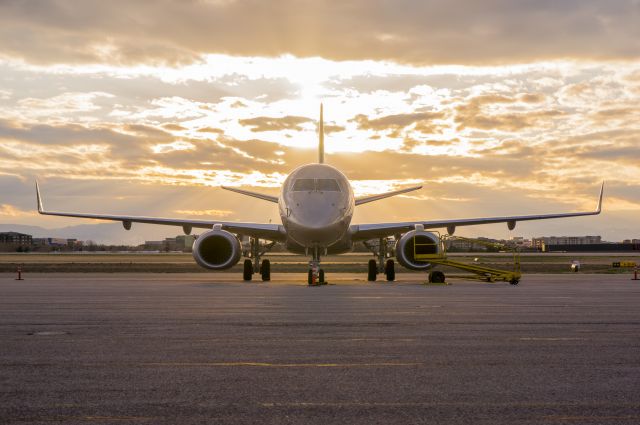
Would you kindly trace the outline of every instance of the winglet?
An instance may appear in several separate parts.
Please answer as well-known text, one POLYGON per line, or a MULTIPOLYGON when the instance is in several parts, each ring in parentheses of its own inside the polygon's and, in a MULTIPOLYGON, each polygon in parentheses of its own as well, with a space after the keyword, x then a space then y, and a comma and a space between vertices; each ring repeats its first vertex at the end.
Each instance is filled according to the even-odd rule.
POLYGON ((319 132, 319 158, 318 162, 321 164, 325 163, 324 162, 324 135, 323 112, 323 105, 321 102, 320 107, 319 132))
POLYGON ((37 178, 35 182, 36 187, 37 203, 38 212, 41 213, 45 212, 44 211, 43 205, 41 197, 38 183, 37 178))
POLYGON ((599 196, 599 199, 597 208, 596 212, 599 214, 601 212, 602 208, 603 194, 604 188, 604 184, 605 182, 603 180, 599 196))

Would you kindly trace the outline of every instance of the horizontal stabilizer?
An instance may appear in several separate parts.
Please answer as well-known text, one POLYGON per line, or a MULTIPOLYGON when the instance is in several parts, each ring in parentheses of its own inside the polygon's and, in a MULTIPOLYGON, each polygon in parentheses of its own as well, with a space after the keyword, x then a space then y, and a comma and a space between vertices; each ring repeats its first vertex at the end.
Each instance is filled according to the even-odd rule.
POLYGON ((355 200, 355 206, 379 200, 393 196, 417 190, 422 188, 422 184, 418 186, 412 187, 398 190, 381 194, 360 198, 355 200))
POLYGON ((221 186, 221 188, 230 191, 257 198, 276 203, 278 203, 278 197, 259 193, 245 190, 232 187, 225 186, 221 186))

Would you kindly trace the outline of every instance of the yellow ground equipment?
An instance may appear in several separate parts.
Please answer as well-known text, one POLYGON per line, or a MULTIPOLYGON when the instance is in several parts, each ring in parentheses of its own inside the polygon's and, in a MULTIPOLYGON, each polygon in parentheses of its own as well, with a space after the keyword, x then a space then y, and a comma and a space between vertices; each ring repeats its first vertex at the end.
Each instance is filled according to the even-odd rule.
MULTIPOLYGON (((434 265, 442 265, 451 267, 473 273, 475 275, 473 278, 489 282, 502 281, 506 281, 513 285, 517 285, 521 277, 519 251, 515 248, 511 248, 505 245, 476 239, 471 239, 462 237, 442 236, 438 234, 438 242, 419 243, 414 238, 414 260, 427 263, 434 265), (494 248, 500 251, 513 252, 513 271, 488 267, 477 264, 469 264, 451 260, 447 258, 446 242, 452 240, 461 240, 494 248), (439 247, 434 247, 435 244, 439 244, 439 247)), ((440 271, 432 271, 429 275, 429 282, 438 283, 444 283, 445 279, 444 273, 440 271)))

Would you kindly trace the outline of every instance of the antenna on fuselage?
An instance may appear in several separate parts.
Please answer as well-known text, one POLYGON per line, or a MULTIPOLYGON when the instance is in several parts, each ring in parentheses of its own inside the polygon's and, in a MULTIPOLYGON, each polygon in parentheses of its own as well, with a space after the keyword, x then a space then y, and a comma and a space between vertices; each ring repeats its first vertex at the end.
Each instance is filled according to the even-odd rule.
POLYGON ((320 108, 319 131, 319 152, 318 150, 319 157, 318 162, 321 164, 325 163, 324 162, 324 136, 323 113, 323 105, 321 102, 320 108))

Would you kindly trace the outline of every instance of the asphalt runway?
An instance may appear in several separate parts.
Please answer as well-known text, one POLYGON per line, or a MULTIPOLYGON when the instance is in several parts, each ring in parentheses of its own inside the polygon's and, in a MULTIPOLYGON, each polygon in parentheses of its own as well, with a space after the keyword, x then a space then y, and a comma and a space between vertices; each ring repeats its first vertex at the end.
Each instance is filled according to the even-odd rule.
POLYGON ((360 275, 328 275, 335 285, 306 287, 303 274, 275 274, 271 283, 242 283, 236 274, 28 274, 25 281, 15 281, 13 275, 0 274, 0 424, 90 423, 189 424, 249 423, 254 424, 394 424, 640 424, 640 281, 630 281, 630 275, 525 275, 520 286, 454 280, 450 286, 422 286, 416 274, 401 274, 399 283, 366 283, 360 275))

